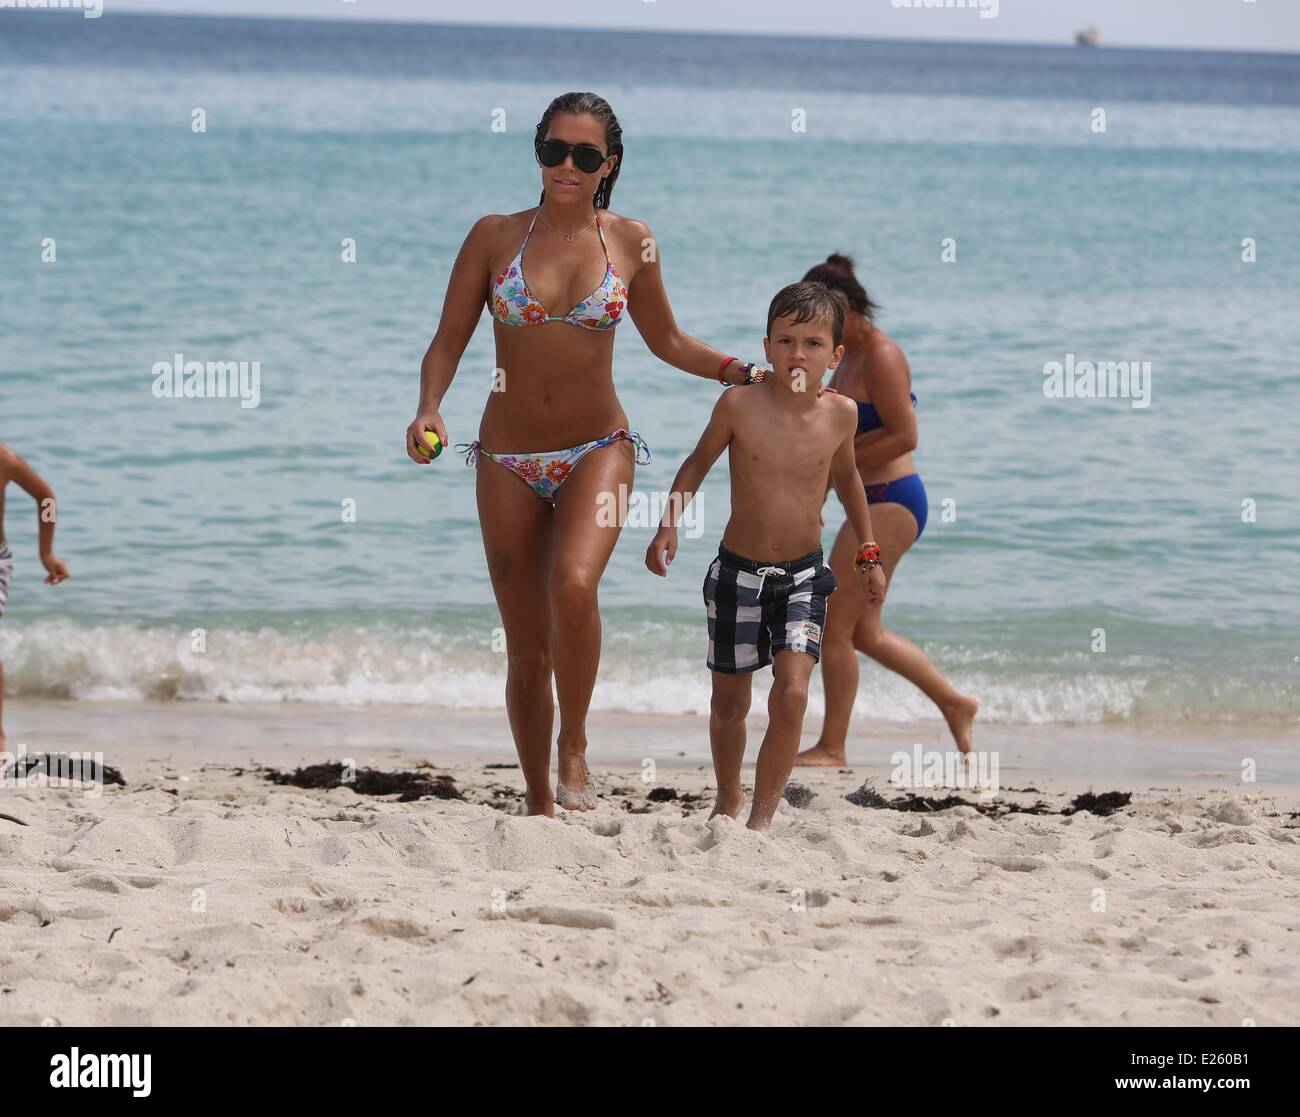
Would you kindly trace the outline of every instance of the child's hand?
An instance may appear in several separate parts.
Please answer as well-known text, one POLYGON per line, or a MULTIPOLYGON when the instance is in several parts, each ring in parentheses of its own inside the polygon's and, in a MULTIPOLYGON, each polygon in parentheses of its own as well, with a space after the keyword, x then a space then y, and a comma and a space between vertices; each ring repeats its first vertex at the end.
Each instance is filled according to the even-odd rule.
POLYGON ((41 555, 41 560, 48 574, 44 584, 51 585, 59 584, 70 576, 66 566, 55 554, 41 555))
POLYGON ((883 567, 878 564, 859 571, 863 575, 868 597, 868 606, 877 608, 883 605, 886 591, 886 579, 883 567))
POLYGON ((658 531, 649 545, 646 555, 646 567, 651 572, 662 577, 667 576, 669 566, 675 557, 678 541, 677 529, 664 527, 658 531))

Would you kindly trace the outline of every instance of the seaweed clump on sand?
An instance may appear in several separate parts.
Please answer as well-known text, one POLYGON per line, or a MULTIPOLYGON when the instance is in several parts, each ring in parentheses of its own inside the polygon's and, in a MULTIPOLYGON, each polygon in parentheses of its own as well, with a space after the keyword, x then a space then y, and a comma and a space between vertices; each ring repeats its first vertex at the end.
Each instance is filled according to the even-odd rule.
POLYGON ((1111 791, 1097 795, 1087 792, 1075 797, 1070 806, 1059 812, 1064 815, 1070 815, 1082 811, 1087 811, 1099 817, 1108 817, 1121 808, 1129 805, 1132 793, 1111 791))
POLYGON ((479 804, 489 806, 497 810, 507 813, 515 813, 519 808, 525 797, 523 793, 513 788, 500 785, 493 785, 489 788, 491 799, 481 800, 479 804))
POLYGON ((5 777, 24 776, 30 777, 34 774, 45 774, 56 780, 82 782, 101 782, 105 785, 127 786, 119 769, 101 763, 97 758, 89 754, 75 754, 38 752, 20 756, 4 770, 5 777))
MULTIPOLYGON (((646 814, 651 812, 653 803, 675 803, 682 807, 684 817, 698 809, 704 797, 697 794, 686 792, 678 792, 675 788, 660 786, 647 791, 645 802, 635 806, 631 797, 622 801, 622 809, 626 812, 636 814, 646 814)), ((635 789, 615 789, 615 795, 624 794, 635 796, 635 789)))
POLYGON ((872 780, 867 780, 859 788, 844 797, 851 803, 864 808, 883 809, 889 808, 890 804, 872 785, 872 780))
POLYGON ((874 789, 871 780, 867 780, 861 787, 845 796, 848 801, 860 807, 876 809, 888 809, 903 812, 928 812, 944 810, 959 806, 970 806, 982 814, 996 816, 1001 814, 1018 813, 1037 815, 1059 814, 1068 816, 1082 810, 1104 817, 1129 804, 1131 793, 1109 792, 1097 796, 1090 792, 1075 797, 1071 805, 1058 811, 1041 800, 1029 806, 1006 802, 973 801, 954 794, 939 798, 908 792, 890 801, 874 789))
POLYGON ((960 806, 969 806, 983 813, 990 809, 990 804, 975 802, 954 794, 942 798, 920 795, 906 791, 903 796, 889 803, 889 809, 905 812, 929 812, 940 811, 960 806))
POLYGON ((998 808, 1006 813, 1022 813, 1035 815, 1060 814, 1047 804, 1040 800, 1029 806, 1025 806, 1011 802, 1004 802, 997 804, 998 808))
POLYGON ((783 792, 783 797, 793 808, 807 808, 815 797, 815 793, 808 787, 802 784, 792 782, 787 784, 783 792))
POLYGON ((660 786, 653 789, 647 794, 647 801, 652 802, 674 802, 687 804, 699 801, 701 796, 692 793, 684 792, 679 793, 673 788, 660 786))
POLYGON ((341 763, 328 763, 299 768, 292 773, 284 773, 274 769, 265 770, 264 778, 273 783, 307 789, 329 790, 346 786, 358 794, 374 796, 398 795, 397 802, 410 802, 425 798, 464 800, 464 796, 455 785, 454 777, 447 775, 430 775, 424 772, 388 772, 367 768, 357 769, 350 780, 344 778, 345 768, 341 763))

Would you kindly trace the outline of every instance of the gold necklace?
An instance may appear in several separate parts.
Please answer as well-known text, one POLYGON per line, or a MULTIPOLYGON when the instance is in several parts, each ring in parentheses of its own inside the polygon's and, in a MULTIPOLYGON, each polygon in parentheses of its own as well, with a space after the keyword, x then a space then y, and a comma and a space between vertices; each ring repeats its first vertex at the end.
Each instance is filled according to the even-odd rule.
POLYGON ((550 223, 541 213, 539 208, 538 215, 545 224, 550 227, 560 235, 567 241, 572 243, 575 237, 595 225, 597 219, 594 217, 592 222, 576 233, 571 235, 563 232, 550 223))

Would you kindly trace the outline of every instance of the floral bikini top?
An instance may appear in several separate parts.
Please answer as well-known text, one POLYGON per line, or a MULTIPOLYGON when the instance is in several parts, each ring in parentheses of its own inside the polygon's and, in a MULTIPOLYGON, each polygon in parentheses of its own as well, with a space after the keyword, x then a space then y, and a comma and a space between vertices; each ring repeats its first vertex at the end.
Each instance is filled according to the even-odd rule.
POLYGON ((533 326, 561 320, 591 330, 603 330, 615 328, 621 319, 628 297, 627 287, 613 265, 598 217, 596 224, 607 262, 606 272, 601 284, 595 291, 564 316, 551 316, 544 305, 531 293, 523 276, 523 254, 537 220, 536 213, 518 253, 510 264, 496 279, 490 298, 492 316, 503 324, 513 326, 533 326))

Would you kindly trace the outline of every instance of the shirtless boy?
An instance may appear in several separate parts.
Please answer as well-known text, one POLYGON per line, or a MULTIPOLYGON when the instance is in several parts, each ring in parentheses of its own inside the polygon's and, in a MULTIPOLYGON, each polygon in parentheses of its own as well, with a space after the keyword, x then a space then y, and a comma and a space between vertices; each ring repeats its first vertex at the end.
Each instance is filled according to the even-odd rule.
POLYGON ((729 451, 732 513, 704 585, 709 637, 708 668, 713 672, 710 736, 717 786, 715 813, 736 817, 745 803, 741 777, 753 672, 770 664, 775 676, 768 703, 769 723, 758 757, 748 828, 759 830, 769 827, 793 767, 800 740, 810 677, 818 658, 827 596, 838 587, 821 551, 821 511, 829 476, 861 545, 857 554, 858 584, 838 588, 841 593, 862 594, 876 608, 884 601, 885 581, 878 548, 873 542, 869 508, 853 457, 859 410, 851 399, 821 390, 822 377, 843 358, 843 325, 848 306, 845 296, 818 283, 804 282, 782 289, 770 304, 765 350, 773 371, 762 383, 723 393, 697 445, 678 470, 662 525, 647 550, 646 565, 654 573, 665 577, 677 550, 677 523, 722 451, 729 451))

